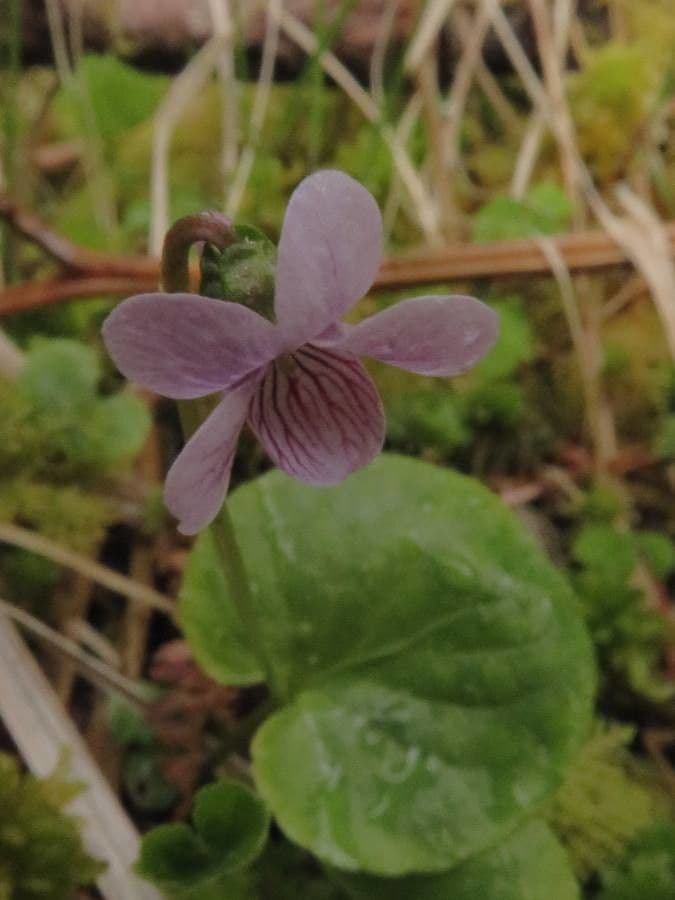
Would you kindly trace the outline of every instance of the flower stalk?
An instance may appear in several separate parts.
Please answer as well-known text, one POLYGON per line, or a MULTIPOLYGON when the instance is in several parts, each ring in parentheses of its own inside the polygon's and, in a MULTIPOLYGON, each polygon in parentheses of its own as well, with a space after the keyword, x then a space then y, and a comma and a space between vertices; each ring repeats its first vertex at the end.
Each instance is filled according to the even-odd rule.
POLYGON ((189 291, 189 251, 196 242, 207 242, 222 250, 237 241, 232 221, 226 216, 215 211, 207 211, 181 218, 170 228, 165 237, 161 263, 161 281, 165 290, 169 292, 189 291))
MULTIPOLYGON (((250 643, 266 675, 266 681, 273 698, 278 696, 278 686, 272 664, 264 650, 259 620, 253 601, 248 576, 226 501, 210 526, 228 589, 240 619, 248 635, 250 643)), ((163 288, 169 293, 187 290, 189 284, 189 251, 194 243, 205 241, 221 249, 231 245, 236 239, 231 219, 218 213, 205 212, 179 219, 167 233, 163 248, 161 267, 163 288)), ((189 439, 212 412, 214 406, 208 397, 189 400, 178 400, 177 405, 185 442, 189 439)))

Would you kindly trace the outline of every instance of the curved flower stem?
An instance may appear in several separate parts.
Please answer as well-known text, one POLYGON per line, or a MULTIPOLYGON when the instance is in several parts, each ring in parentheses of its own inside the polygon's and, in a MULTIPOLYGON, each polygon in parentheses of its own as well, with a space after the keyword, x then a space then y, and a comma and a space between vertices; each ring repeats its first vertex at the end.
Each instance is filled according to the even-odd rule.
POLYGON ((208 211, 181 218, 170 228, 165 237, 161 263, 161 281, 164 289, 170 292, 179 292, 189 290, 189 269, 188 260, 191 247, 198 242, 208 242, 223 250, 236 240, 232 220, 228 217, 216 211, 208 211))
MULTIPOLYGON (((245 566, 227 504, 224 503, 219 514, 210 526, 215 542, 230 596, 249 638, 250 645, 265 672, 267 685, 273 697, 279 697, 281 692, 272 664, 264 648, 259 618, 256 611, 245 566)), ((166 235, 161 263, 162 281, 165 290, 172 292, 186 290, 189 285, 189 271, 188 260, 191 244, 200 241, 207 241, 222 249, 234 242, 235 238, 231 220, 222 214, 208 212, 186 217, 175 223, 166 235)), ((185 440, 191 436, 211 412, 213 407, 209 397, 187 401, 178 401, 177 405, 185 440)))

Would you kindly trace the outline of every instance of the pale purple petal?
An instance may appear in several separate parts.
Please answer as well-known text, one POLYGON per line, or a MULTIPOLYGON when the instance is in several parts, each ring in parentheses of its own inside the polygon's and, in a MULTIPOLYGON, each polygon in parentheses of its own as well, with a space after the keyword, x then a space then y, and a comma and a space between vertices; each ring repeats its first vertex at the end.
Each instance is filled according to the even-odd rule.
POLYGON ((269 367, 264 379, 252 401, 249 416, 249 423, 275 464, 286 473, 306 483, 321 486, 338 483, 352 472, 368 464, 382 448, 385 429, 384 415, 378 393, 369 375, 358 360, 333 351, 305 345, 291 355, 281 358, 269 367))
POLYGON ((232 464, 240 431, 246 419, 251 399, 261 378, 252 376, 244 382, 227 393, 218 405, 192 436, 172 465, 168 473, 165 486, 165 501, 169 510, 179 521, 179 530, 184 534, 194 534, 209 524, 217 514, 223 502, 229 483, 232 464))
POLYGON ((128 378, 140 385, 164 396, 175 399, 195 398, 228 388, 275 356, 278 344, 275 326, 256 313, 241 305, 191 294, 175 293, 154 293, 134 296, 120 303, 106 319, 102 331, 107 349, 120 371, 128 378))
POLYGON ((368 356, 416 373, 431 376, 448 376, 460 373, 475 365, 494 344, 498 333, 498 317, 491 308, 469 296, 424 296, 405 300, 343 331, 342 336, 330 342, 333 347, 361 356, 368 356))
POLYGON ((376 276, 382 255, 382 226, 380 213, 375 200, 363 186, 342 172, 328 170, 318 172, 303 180, 293 194, 286 211, 278 251, 276 275, 275 310, 285 349, 291 350, 314 338, 339 318, 369 290, 376 276))

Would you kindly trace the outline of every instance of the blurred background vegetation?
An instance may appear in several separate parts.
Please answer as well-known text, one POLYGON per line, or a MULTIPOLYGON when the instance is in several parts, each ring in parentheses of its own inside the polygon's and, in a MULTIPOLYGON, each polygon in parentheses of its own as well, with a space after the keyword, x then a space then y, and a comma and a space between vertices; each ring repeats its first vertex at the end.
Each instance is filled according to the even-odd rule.
MULTIPOLYGON (((155 3, 6 0, 0 24, 0 214, 2 218, 0 282, 0 621, 18 611, 42 626, 39 655, 52 684, 139 827, 184 815, 196 787, 228 757, 231 733, 251 697, 215 686, 195 669, 170 615, 129 599, 135 590, 103 579, 86 564, 95 559, 155 593, 175 594, 188 550, 161 506, 162 476, 181 443, 173 407, 124 384, 101 349, 100 324, 119 296, 152 288, 163 233, 175 217, 216 207, 277 237, 288 195, 303 176, 318 167, 340 167, 366 185, 383 209, 388 252, 399 268, 356 311, 360 317, 414 292, 471 293, 494 305, 502 318, 499 344, 472 373, 449 382, 373 366, 388 414, 387 447, 479 476, 515 508, 575 587, 602 665, 596 731, 548 812, 588 896, 612 900, 664 900, 675 897, 675 620, 671 594, 675 586, 675 14, 672 0, 473 0, 155 3), (113 690, 115 672, 144 688, 143 716, 113 690), (63 637, 102 665, 94 685, 89 667, 64 650, 63 637)), ((68 790, 22 776, 9 755, 0 761, 0 899, 67 898, 98 871, 70 849, 77 833, 60 812, 68 790), (44 873, 45 828, 59 835, 44 873), (17 874, 16 846, 36 872, 17 874)), ((282 845, 269 873, 284 871, 290 896, 335 897, 294 850, 282 845)), ((248 479, 268 466, 253 442, 243 441, 234 480, 248 479)), ((4 733, 0 745, 13 754, 12 734, 4 733)))

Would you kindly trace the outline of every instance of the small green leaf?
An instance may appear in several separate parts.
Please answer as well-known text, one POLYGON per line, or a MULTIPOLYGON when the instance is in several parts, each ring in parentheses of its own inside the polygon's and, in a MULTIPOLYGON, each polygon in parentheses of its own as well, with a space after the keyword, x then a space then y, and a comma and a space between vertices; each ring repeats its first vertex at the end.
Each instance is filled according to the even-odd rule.
POLYGON ((627 532, 620 532, 611 526, 602 524, 590 524, 581 529, 574 542, 572 551, 575 559, 584 566, 606 579, 610 583, 617 583, 623 585, 630 576, 637 563, 637 554, 633 536, 627 532))
POLYGON ((104 398, 98 401, 83 426, 85 440, 73 451, 79 461, 104 468, 129 461, 140 451, 147 437, 151 423, 151 418, 146 405, 139 397, 129 394, 121 393, 114 396, 104 398))
POLYGON ((137 868, 139 874, 161 886, 179 886, 186 885, 191 881, 207 877, 210 864, 209 854, 195 833, 186 825, 181 822, 157 827, 144 836, 141 848, 141 853, 137 868))
POLYGON ((269 824, 269 817, 265 806, 253 792, 235 781, 222 781, 201 789, 196 796, 193 815, 194 829, 182 823, 159 826, 144 837, 137 869, 141 875, 162 887, 182 890, 208 884, 246 867, 256 859, 265 845, 269 824))
POLYGON ((550 831, 542 822, 535 820, 527 824, 506 838, 503 842, 448 872, 433 876, 414 876, 393 880, 362 876, 337 876, 354 900, 579 900, 579 889, 563 849, 550 831))
POLYGON ((672 900, 674 895, 675 877, 675 825, 665 823, 648 829, 636 838, 629 848, 620 864, 602 874, 603 889, 599 896, 599 900, 659 900, 672 900))
POLYGON ((29 353, 26 364, 19 377, 19 386, 35 408, 52 416, 67 413, 81 412, 94 403, 96 386, 100 376, 99 360, 93 349, 76 341, 64 339, 52 339, 37 344, 29 353))
POLYGON ((148 812, 164 812, 174 805, 178 797, 177 789, 165 779, 161 771, 159 757, 156 751, 145 747, 130 751, 125 756, 122 775, 124 787, 132 803, 137 809, 148 812))
POLYGON ((476 214, 473 221, 473 238, 478 242, 524 238, 540 235, 551 235, 565 230, 570 223, 573 207, 562 189, 553 183, 543 183, 533 187, 523 202, 507 196, 497 196, 486 203, 476 214))
POLYGON ((82 133, 82 93, 83 87, 88 96, 87 112, 90 105, 97 131, 110 151, 114 151, 114 143, 122 134, 150 117, 168 87, 168 77, 148 73, 125 63, 113 54, 90 54, 82 57, 79 61, 74 81, 61 88, 54 111, 67 133, 72 133, 79 137, 82 133))
POLYGON ((663 580, 667 578, 675 568, 675 547, 670 539, 666 535, 652 531, 641 531, 634 536, 639 551, 645 559, 648 566, 656 577, 663 580))
POLYGON ((108 699, 106 710, 107 727, 114 740, 122 746, 131 745, 149 746, 154 743, 154 733, 142 712, 133 704, 122 695, 117 693, 112 693, 108 699))

